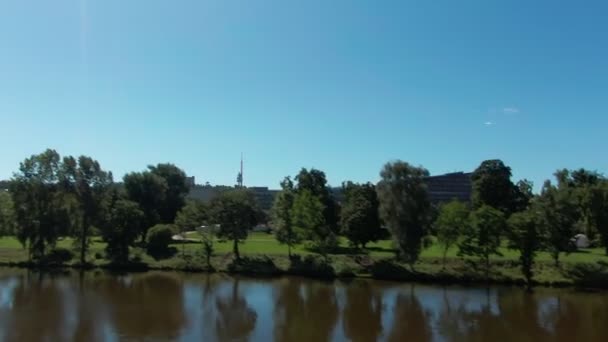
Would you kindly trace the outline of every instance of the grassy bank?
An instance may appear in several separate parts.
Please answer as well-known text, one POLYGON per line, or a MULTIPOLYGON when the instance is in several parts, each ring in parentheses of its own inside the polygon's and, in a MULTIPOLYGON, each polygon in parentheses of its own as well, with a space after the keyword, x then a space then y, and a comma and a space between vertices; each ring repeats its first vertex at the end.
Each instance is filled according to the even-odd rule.
MULTIPOLYGON (((477 267, 474 262, 463 260, 457 257, 457 248, 450 249, 445 269, 442 263, 442 252, 439 246, 431 246, 423 251, 419 262, 415 264, 413 270, 410 266, 395 261, 391 241, 381 241, 368 245, 366 250, 358 251, 348 247, 347 241, 341 241, 340 246, 335 253, 324 259, 316 255, 304 245, 297 246, 293 251, 298 256, 291 259, 287 256, 287 248, 276 241, 272 235, 263 233, 253 233, 240 247, 243 260, 237 261, 233 259, 231 242, 215 242, 215 253, 211 260, 211 270, 207 266, 200 253, 201 247, 199 243, 172 244, 174 255, 166 259, 155 260, 142 250, 134 249, 132 254, 137 261, 127 265, 115 265, 106 260, 104 250, 105 244, 98 239, 94 239, 89 252, 90 267, 137 269, 149 269, 199 271, 211 271, 257 275, 271 275, 288 274, 327 278, 340 277, 370 277, 378 279, 446 283, 483 283, 487 282, 485 272, 477 267)), ((552 286, 576 286, 608 288, 608 258, 601 249, 589 249, 561 256, 561 267, 555 267, 549 253, 539 253, 535 270, 535 281, 537 285, 552 286)), ((489 282, 507 284, 525 284, 517 263, 518 253, 503 247, 501 257, 493 257, 492 262, 492 270, 489 275, 489 282)), ((27 254, 15 237, 0 238, 0 265, 11 266, 37 266, 27 263, 27 254)), ((64 239, 58 242, 58 247, 72 248, 72 239, 64 239)), ((76 267, 76 259, 61 266, 76 267)))

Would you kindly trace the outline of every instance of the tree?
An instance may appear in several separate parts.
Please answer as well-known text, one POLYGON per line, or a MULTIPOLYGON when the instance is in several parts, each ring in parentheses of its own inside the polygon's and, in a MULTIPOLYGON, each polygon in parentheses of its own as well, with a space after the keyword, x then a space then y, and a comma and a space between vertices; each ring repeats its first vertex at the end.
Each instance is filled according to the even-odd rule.
POLYGON ((524 179, 517 182, 514 189, 515 189, 514 197, 513 210, 514 212, 518 212, 525 211, 529 206, 531 202, 534 197, 533 190, 533 183, 526 179, 524 179))
POLYGON ((360 246, 364 248, 367 243, 371 241, 377 241, 381 235, 381 225, 379 215, 379 203, 375 187, 372 183, 360 184, 349 182, 343 184, 343 189, 345 196, 345 200, 341 212, 341 223, 342 233, 348 238, 352 245, 358 248, 360 246))
POLYGON ((307 240, 311 240, 322 255, 326 256, 328 251, 336 245, 336 241, 335 236, 326 222, 323 216, 324 206, 320 199, 307 190, 303 190, 296 195, 293 206, 290 213, 295 232, 302 232, 302 236, 307 240))
POLYGON ((469 223, 469 210, 466 204, 456 200, 454 200, 446 204, 441 205, 439 211, 439 215, 435 223, 435 227, 437 231, 437 235, 438 241, 443 250, 443 267, 445 268, 447 252, 450 248, 456 244, 463 233, 467 230, 469 223))
POLYGON ((247 237, 248 233, 257 223, 257 210, 254 198, 251 193, 246 190, 240 189, 224 192, 220 196, 213 200, 211 206, 212 214, 211 216, 216 224, 219 224, 218 237, 227 239, 233 241, 233 251, 237 259, 240 259, 238 244, 247 237))
POLYGON ((103 170, 98 162, 87 156, 80 156, 77 160, 69 155, 63 159, 59 173, 59 180, 63 191, 72 196, 74 196, 76 205, 74 225, 75 231, 73 232, 76 238, 77 248, 80 252, 80 264, 86 263, 86 254, 89 244, 89 239, 91 228, 95 224, 99 225, 103 215, 102 212, 103 201, 106 200, 109 188, 112 186, 113 182, 112 174, 103 170))
POLYGON ((166 184, 166 190, 165 195, 158 210, 160 218, 160 222, 168 224, 173 223, 179 210, 185 205, 185 198, 189 191, 186 181, 187 177, 186 173, 181 169, 174 165, 169 163, 159 164, 155 166, 148 166, 149 171, 153 174, 165 180, 166 184))
POLYGON ((338 230, 338 207, 327 184, 326 176, 324 172, 313 168, 309 170, 302 168, 298 175, 295 178, 297 184, 295 188, 297 194, 298 193, 307 190, 313 195, 319 198, 324 207, 323 211, 323 215, 326 225, 336 234, 338 230))
POLYGON ((201 237, 202 247, 202 251, 208 268, 212 270, 211 260, 214 250, 214 242, 215 236, 212 227, 198 227, 197 231, 201 237))
POLYGON ((292 255, 291 251, 293 246, 301 242, 302 240, 302 233, 296 230, 292 222, 291 211, 294 203, 295 195, 294 184, 288 176, 281 183, 281 192, 276 196, 271 213, 276 238, 280 244, 284 244, 288 246, 288 254, 290 258, 292 255))
POLYGON ((8 235, 13 235, 15 231, 15 218, 13 202, 10 194, 6 191, 0 189, 0 237, 8 235))
POLYGON ((182 255, 185 255, 185 246, 186 232, 195 230, 207 223, 208 219, 208 211, 206 206, 203 202, 195 200, 189 200, 183 208, 178 213, 175 220, 175 225, 178 229, 184 240, 182 243, 182 255))
POLYGON ((137 203, 124 199, 118 198, 114 198, 107 213, 105 226, 102 230, 102 237, 107 244, 106 249, 106 253, 111 260, 118 262, 127 262, 129 259, 129 247, 133 246, 141 230, 141 226, 145 218, 144 214, 140 209, 137 203))
POLYGON ((487 160, 482 162, 480 166, 472 173, 473 191, 473 204, 474 208, 478 208, 484 205, 487 205, 497 209, 508 215, 513 211, 513 207, 516 188, 511 179, 511 168, 507 166, 500 160, 487 160))
POLYGON ((574 236, 576 224, 579 220, 580 214, 572 189, 567 187, 556 187, 552 185, 550 181, 546 181, 544 185, 538 200, 538 209, 540 216, 540 222, 546 235, 547 246, 556 266, 558 266, 560 253, 565 252, 569 252, 571 248, 570 239, 574 236))
POLYGON ((608 254, 608 181, 604 179, 601 183, 588 187, 586 197, 584 204, 589 222, 598 232, 600 236, 601 245, 605 248, 607 256, 608 254))
POLYGON ((537 252, 542 248, 542 235, 534 209, 523 212, 515 213, 509 218, 508 223, 511 233, 510 246, 520 252, 519 260, 521 269, 526 281, 528 289, 531 289, 532 284, 534 260, 537 252))
POLYGON ((412 265, 417 260, 421 250, 421 241, 428 228, 431 209, 428 193, 424 180, 429 174, 427 170, 421 167, 415 167, 403 161, 396 161, 385 165, 380 174, 381 180, 376 187, 380 205, 380 214, 383 221, 387 224, 398 247, 401 256, 412 265))
POLYGON ((499 250, 501 239, 501 235, 505 228, 505 217, 502 212, 488 205, 483 205, 471 213, 471 223, 465 231, 463 240, 459 246, 460 250, 458 255, 463 256, 471 256, 479 258, 484 262, 486 278, 488 278, 490 267, 490 255, 502 255, 499 250))
POLYGON ((44 257, 48 247, 54 247, 58 237, 65 232, 65 227, 69 225, 69 216, 58 185, 58 176, 60 168, 60 155, 54 150, 49 149, 44 152, 26 159, 20 164, 19 172, 15 173, 10 185, 10 192, 13 199, 15 211, 15 219, 17 227, 17 237, 24 247, 28 246, 28 257, 40 260, 44 257))
POLYGON ((123 180, 128 199, 139 204, 145 218, 140 234, 142 242, 146 240, 148 229, 153 226, 161 222, 160 209, 165 201, 168 186, 166 181, 162 177, 147 171, 125 175, 123 180))

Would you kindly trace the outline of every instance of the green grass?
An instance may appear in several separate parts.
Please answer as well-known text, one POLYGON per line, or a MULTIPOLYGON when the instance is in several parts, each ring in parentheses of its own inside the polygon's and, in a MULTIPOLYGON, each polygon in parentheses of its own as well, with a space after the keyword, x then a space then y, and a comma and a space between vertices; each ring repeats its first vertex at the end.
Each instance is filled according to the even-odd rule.
MULTIPOLYGON (((447 268, 443 268, 442 260, 443 252, 439 245, 434 245, 422 251, 420 260, 416 265, 416 273, 404 272, 405 277, 420 276, 422 280, 455 281, 480 280, 480 271, 472 270, 470 265, 457 256, 458 248, 453 246, 447 253, 447 268)), ((544 251, 537 255, 535 270, 535 279, 538 283, 547 285, 556 284, 574 284, 573 279, 569 279, 567 271, 569 267, 582 263, 599 265, 608 262, 608 257, 603 249, 593 248, 566 255, 565 253, 560 256, 562 268, 556 268, 550 255, 544 251)), ((332 266, 338 274, 352 274, 358 276, 370 276, 369 270, 356 262, 356 255, 365 254, 375 261, 392 259, 394 253, 392 240, 384 240, 368 244, 366 250, 358 251, 350 248, 346 239, 340 238, 340 245, 336 252, 330 256, 332 266)), ((177 251, 173 257, 162 260, 155 260, 141 249, 133 248, 132 255, 138 255, 142 262, 153 268, 170 269, 204 269, 199 253, 202 249, 201 244, 196 242, 176 243, 171 246, 177 251), (183 257, 182 253, 188 257, 183 257)), ((265 233, 251 233, 249 237, 238 246, 242 256, 256 258, 268 255, 279 270, 288 271, 292 262, 287 257, 287 247, 278 243, 273 235, 265 233)), ((521 283, 523 279, 516 262, 519 256, 518 252, 505 247, 501 248, 502 256, 492 256, 492 281, 499 282, 521 283)), ((2 237, 0 241, 0 263, 11 264, 27 261, 27 253, 15 237, 2 237)), ((229 271, 233 260, 230 256, 233 246, 231 241, 216 241, 214 245, 214 255, 212 262, 216 270, 229 271)), ((105 243, 96 237, 92 239, 87 260, 99 266, 109 263, 104 257, 105 243), (96 254, 102 258, 95 258, 96 254)), ((305 243, 292 248, 292 253, 303 256, 314 254, 305 243)), ((73 241, 70 237, 58 240, 57 247, 73 248, 73 241)), ((198 233, 190 233, 187 238, 198 239, 198 233)))

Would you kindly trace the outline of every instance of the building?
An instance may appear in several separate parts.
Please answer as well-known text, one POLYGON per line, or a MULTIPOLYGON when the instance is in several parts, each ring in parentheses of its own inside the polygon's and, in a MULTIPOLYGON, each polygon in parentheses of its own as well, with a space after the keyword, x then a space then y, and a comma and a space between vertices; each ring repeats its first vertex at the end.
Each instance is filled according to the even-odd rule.
POLYGON ((185 182, 188 188, 192 188, 196 185, 195 180, 195 176, 189 176, 191 177, 186 177, 186 178, 185 182))
MULTIPOLYGON (((223 186, 205 186, 197 185, 190 188, 188 198, 196 199, 204 202, 208 202, 219 196, 222 192, 234 189, 233 187, 223 186)), ((272 190, 267 187, 248 187, 247 190, 251 191, 259 207, 265 211, 269 211, 272 207, 275 197, 280 190, 272 190)))
POLYGON ((465 202, 470 202, 472 194, 472 181, 471 179, 472 173, 457 172, 441 175, 427 177, 425 181, 426 181, 430 199, 433 204, 438 204, 448 202, 454 199, 465 202))

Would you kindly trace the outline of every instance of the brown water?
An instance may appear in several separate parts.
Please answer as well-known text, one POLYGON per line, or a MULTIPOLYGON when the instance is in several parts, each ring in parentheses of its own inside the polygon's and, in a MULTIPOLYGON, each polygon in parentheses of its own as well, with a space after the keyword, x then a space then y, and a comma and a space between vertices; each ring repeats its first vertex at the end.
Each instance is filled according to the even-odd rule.
POLYGON ((229 276, 171 273, 155 273, 115 275, 100 272, 51 275, 22 270, 0 269, 0 341, 257 341, 433 341, 608 341, 608 292, 584 293, 565 290, 539 289, 532 296, 519 289, 502 287, 480 288, 445 287, 372 281, 324 282, 291 277, 271 279, 234 278, 229 276))

